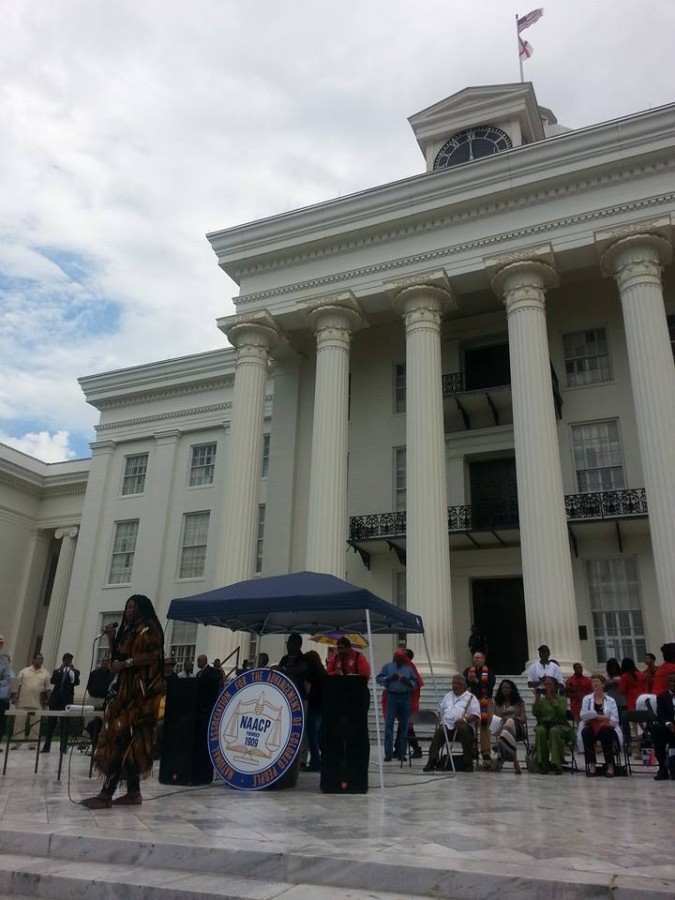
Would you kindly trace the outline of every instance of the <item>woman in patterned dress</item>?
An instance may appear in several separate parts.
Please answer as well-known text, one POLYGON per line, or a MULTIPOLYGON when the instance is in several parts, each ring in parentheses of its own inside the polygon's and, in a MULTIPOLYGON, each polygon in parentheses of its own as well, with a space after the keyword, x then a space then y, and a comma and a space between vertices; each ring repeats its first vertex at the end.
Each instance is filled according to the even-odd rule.
POLYGON ((140 780, 149 776, 152 770, 157 716, 163 685, 163 631, 151 601, 145 595, 133 595, 126 601, 123 624, 117 629, 109 626, 105 629, 111 649, 111 670, 114 676, 110 686, 103 722, 94 757, 94 765, 104 781, 99 794, 81 801, 82 805, 92 809, 108 808, 113 805, 136 805, 141 803, 140 780), (112 801, 119 783, 127 783, 127 793, 112 801))

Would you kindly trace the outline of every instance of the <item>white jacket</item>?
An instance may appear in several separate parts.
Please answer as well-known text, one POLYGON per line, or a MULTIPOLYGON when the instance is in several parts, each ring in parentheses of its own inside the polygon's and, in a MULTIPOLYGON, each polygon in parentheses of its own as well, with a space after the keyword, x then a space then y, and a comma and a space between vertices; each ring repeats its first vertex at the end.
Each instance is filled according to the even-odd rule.
MULTIPOLYGON (((596 715, 594 707, 594 694, 589 694, 584 697, 581 704, 580 717, 582 725, 577 729, 577 746, 579 751, 583 753, 583 744, 582 737, 583 725, 595 717, 596 715)), ((623 747, 623 736, 619 722, 619 716, 617 704, 612 697, 605 695, 603 701, 603 713, 609 720, 617 735, 620 747, 623 747)))

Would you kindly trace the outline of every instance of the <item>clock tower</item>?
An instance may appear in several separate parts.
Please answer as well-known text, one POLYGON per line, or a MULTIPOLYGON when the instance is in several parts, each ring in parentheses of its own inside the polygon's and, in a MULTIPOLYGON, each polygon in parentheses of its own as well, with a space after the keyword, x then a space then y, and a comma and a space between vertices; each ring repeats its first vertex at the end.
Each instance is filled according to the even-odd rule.
POLYGON ((426 160, 427 171, 437 170, 471 162, 541 140, 567 130, 558 124, 551 110, 538 106, 532 83, 516 83, 496 86, 469 87, 410 117, 409 121, 426 160))

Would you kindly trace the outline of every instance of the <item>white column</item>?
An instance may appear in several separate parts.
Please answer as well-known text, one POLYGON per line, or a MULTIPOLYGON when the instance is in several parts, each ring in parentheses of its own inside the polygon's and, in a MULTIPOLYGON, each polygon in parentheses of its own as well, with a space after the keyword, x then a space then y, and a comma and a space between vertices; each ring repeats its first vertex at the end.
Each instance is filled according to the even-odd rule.
POLYGON ((154 526, 150 533, 144 536, 145 555, 153 564, 145 569, 144 575, 151 590, 150 598, 157 598, 154 605, 161 620, 166 614, 171 596, 162 591, 163 584, 165 556, 170 545, 167 541, 167 534, 173 519, 169 513, 173 501, 175 486, 175 468, 181 436, 181 430, 173 429, 168 431, 154 433, 155 446, 152 454, 151 477, 146 480, 146 494, 148 498, 149 507, 153 512, 154 526))
POLYGON ((308 512, 306 570, 325 573, 344 578, 347 530, 348 377, 351 334, 363 321, 356 303, 351 294, 317 301, 307 307, 309 321, 315 333, 317 350, 308 512))
MULTIPOLYGON (((219 574, 220 586, 248 579, 254 576, 258 515, 258 500, 261 471, 265 398, 269 353, 279 336, 271 318, 266 314, 257 317, 235 316, 220 321, 219 326, 237 350, 230 430, 225 466, 223 531, 219 550, 221 562, 219 574)), ((223 659, 247 638, 242 634, 211 626, 209 630, 207 653, 211 662, 215 656, 223 659)))
POLYGON ((56 540, 61 540, 61 546, 56 569, 42 642, 41 651, 45 659, 45 667, 50 671, 54 668, 59 660, 57 655, 62 629, 76 546, 76 540, 78 533, 78 526, 57 528, 54 535, 56 540))
POLYGON ((79 531, 75 556, 63 623, 57 659, 61 658, 64 652, 73 652, 83 666, 90 658, 93 639, 100 629, 100 614, 98 606, 90 600, 99 590, 109 564, 109 547, 103 543, 102 536, 110 526, 108 518, 110 507, 105 499, 117 494, 119 473, 113 464, 117 445, 113 440, 101 440, 90 444, 92 452, 86 491, 80 517, 79 531), (110 484, 114 478, 114 487, 110 484))
POLYGON ((603 268, 614 276, 618 286, 623 313, 638 436, 649 514, 649 523, 662 622, 662 635, 668 642, 675 638, 675 368, 665 312, 660 267, 672 257, 669 241, 656 235, 636 234, 617 241, 606 250, 602 259, 603 268))
MULTIPOLYGON (((441 274, 437 279, 441 284, 423 283, 406 285, 397 293, 395 303, 404 319, 406 338, 406 497, 407 501, 406 556, 406 589, 408 609, 422 616, 432 664, 436 674, 450 674, 457 670, 452 635, 452 612, 449 550, 441 353, 441 322, 443 311, 454 302, 447 281, 441 274)), ((422 638, 411 635, 408 640, 420 669, 428 669, 422 638)))
POLYGON ((530 661, 537 658, 536 647, 546 643, 565 671, 570 671, 574 662, 581 661, 576 606, 566 518, 545 315, 545 288, 556 281, 555 271, 548 264, 531 259, 508 264, 500 269, 493 280, 493 287, 503 298, 507 310, 519 513, 524 591, 530 661))

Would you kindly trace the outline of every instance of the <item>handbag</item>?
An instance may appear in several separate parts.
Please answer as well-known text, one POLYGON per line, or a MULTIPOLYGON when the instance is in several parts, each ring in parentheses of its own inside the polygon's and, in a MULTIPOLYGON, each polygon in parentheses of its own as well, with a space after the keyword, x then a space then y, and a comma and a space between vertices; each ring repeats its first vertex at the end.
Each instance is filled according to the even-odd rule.
POLYGON ((600 731, 612 727, 608 718, 602 714, 587 721, 586 725, 591 731, 594 737, 598 737, 600 731))

